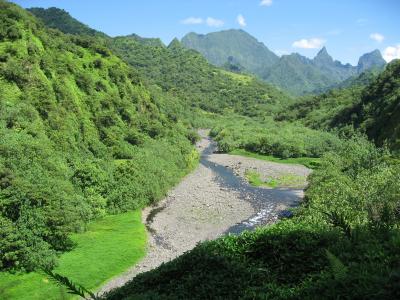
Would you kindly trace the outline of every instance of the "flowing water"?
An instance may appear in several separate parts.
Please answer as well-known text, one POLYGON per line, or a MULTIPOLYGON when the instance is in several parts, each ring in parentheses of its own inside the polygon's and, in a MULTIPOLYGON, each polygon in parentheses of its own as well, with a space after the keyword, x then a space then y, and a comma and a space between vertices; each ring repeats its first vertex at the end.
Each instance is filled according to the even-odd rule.
POLYGON ((251 203, 255 209, 257 213, 252 216, 248 219, 244 220, 228 229, 225 233, 238 234, 245 230, 252 230, 258 226, 274 222, 280 217, 285 216, 290 216, 290 212, 286 211, 281 211, 279 214, 276 209, 277 205, 283 205, 286 207, 293 207, 298 205, 300 200, 299 194, 303 190, 293 189, 271 189, 255 187, 252 186, 242 178, 234 174, 232 170, 224 166, 215 163, 209 160, 209 156, 217 150, 216 142, 211 141, 209 146, 202 152, 200 163, 204 166, 210 169, 218 175, 217 180, 221 188, 238 192, 243 200, 251 203))

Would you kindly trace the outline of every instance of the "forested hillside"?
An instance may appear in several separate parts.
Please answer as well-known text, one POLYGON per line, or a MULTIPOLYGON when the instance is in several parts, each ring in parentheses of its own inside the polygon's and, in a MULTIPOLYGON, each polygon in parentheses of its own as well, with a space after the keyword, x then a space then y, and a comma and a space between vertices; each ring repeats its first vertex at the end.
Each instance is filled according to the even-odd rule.
MULTIPOLYGON (((176 117, 172 119, 161 112, 162 106, 143 85, 137 72, 114 55, 102 43, 80 36, 66 36, 60 32, 45 28, 31 14, 12 4, 1 1, 0 6, 0 176, 1 269, 32 270, 41 267, 53 267, 57 252, 70 249, 72 245, 69 239, 69 234, 83 229, 88 221, 106 214, 126 211, 141 207, 159 199, 181 177, 194 161, 191 144, 186 137, 187 130, 176 117)), ((174 107, 177 103, 169 102, 168 106, 174 107)))
MULTIPOLYGON (((118 55, 137 70, 147 81, 149 87, 156 94, 160 87, 163 92, 167 92, 170 97, 177 98, 189 109, 198 108, 214 113, 233 112, 250 116, 270 114, 282 104, 293 101, 287 94, 277 89, 273 86, 260 81, 251 76, 236 74, 224 71, 209 64, 205 58, 195 51, 185 49, 177 39, 173 40, 168 46, 163 45, 159 39, 143 38, 135 34, 131 35, 105 39, 108 46, 118 55)), ((33 13, 48 25, 67 33, 76 34, 84 25, 59 8, 57 14, 64 16, 58 21, 53 22, 52 13, 56 8, 49 9, 30 9, 33 13), (66 27, 63 20, 69 18, 68 24, 74 24, 74 27, 66 27)), ((99 36, 98 32, 92 32, 92 35, 99 36)), ((185 114, 182 110, 178 113, 185 114)))
POLYGON ((103 33, 93 29, 86 25, 71 17, 69 13, 64 10, 53 7, 47 9, 41 8, 32 8, 28 10, 43 21, 46 25, 51 28, 58 29, 65 33, 69 33, 78 35, 82 35, 104 37, 108 37, 103 33))
POLYGON ((116 37, 112 43, 111 48, 129 63, 142 72, 143 76, 159 86, 165 91, 177 96, 190 106, 198 107, 206 111, 216 113, 233 112, 249 116, 256 116, 267 114, 275 107, 291 101, 290 97, 270 85, 261 82, 252 77, 223 71, 210 65, 201 55, 194 51, 185 49, 178 40, 174 40, 168 47, 147 45, 134 38, 128 37, 116 37))
POLYGON ((378 76, 366 73, 351 82, 348 87, 338 89, 334 89, 324 94, 317 96, 306 96, 301 100, 291 105, 279 114, 276 119, 281 120, 292 121, 299 120, 308 127, 317 128, 322 128, 326 130, 341 128, 344 132, 355 129, 367 134, 369 138, 375 141, 378 146, 388 145, 393 151, 398 151, 400 146, 399 144, 400 134, 399 129, 400 117, 399 113, 400 101, 400 60, 395 60, 388 65, 385 70, 378 76))
POLYGON ((364 90, 359 104, 355 106, 353 110, 347 112, 347 117, 356 127, 366 132, 369 137, 375 141, 378 146, 382 146, 386 144, 392 149, 399 153, 400 149, 400 60, 396 60, 389 64, 384 72, 364 90))

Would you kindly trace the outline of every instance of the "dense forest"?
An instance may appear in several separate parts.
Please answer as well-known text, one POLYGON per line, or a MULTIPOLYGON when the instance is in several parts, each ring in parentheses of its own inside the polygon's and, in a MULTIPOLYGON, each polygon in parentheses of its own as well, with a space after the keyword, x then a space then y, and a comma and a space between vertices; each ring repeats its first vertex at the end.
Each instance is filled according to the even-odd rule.
POLYGON ((198 138, 196 129, 208 127, 221 152, 245 151, 281 160, 302 158, 312 170, 303 203, 292 211, 293 215, 278 222, 238 236, 227 236, 200 244, 191 251, 151 271, 139 275, 124 286, 102 296, 106 299, 318 299, 390 299, 400 298, 400 177, 400 60, 395 60, 382 69, 355 71, 327 92, 296 97, 248 74, 233 72, 211 65, 198 51, 187 49, 176 38, 167 47, 158 39, 147 39, 134 34, 112 38, 83 24, 58 8, 25 10, 16 5, 0 0, 0 269, 4 275, 54 269, 61 254, 70 252, 76 246, 71 238, 74 233, 85 232, 91 221, 143 208, 157 202, 185 175, 196 167, 199 157, 193 145, 198 138))

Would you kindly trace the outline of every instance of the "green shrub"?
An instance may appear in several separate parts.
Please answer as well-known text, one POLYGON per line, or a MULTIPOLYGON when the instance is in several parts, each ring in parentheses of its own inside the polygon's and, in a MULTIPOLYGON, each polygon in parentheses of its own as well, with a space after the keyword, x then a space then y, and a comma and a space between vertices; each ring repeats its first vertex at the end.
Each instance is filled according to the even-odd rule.
POLYGON ((228 116, 219 121, 220 124, 216 126, 211 130, 210 134, 218 142, 219 150, 223 152, 229 152, 235 149, 241 149, 265 155, 270 155, 284 159, 290 158, 307 157, 320 157, 325 153, 332 150, 338 149, 341 143, 340 139, 331 133, 314 130, 305 127, 299 124, 281 123, 267 119, 263 121, 252 120, 244 117, 236 116, 228 116))

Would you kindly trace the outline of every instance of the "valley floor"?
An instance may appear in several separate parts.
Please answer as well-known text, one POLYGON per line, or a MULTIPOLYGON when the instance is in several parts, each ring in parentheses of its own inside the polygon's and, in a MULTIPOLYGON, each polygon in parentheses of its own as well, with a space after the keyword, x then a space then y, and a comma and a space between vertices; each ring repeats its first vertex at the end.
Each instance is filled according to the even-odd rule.
POLYGON ((197 147, 202 154, 201 162, 199 167, 170 192, 167 197, 156 206, 147 208, 143 211, 142 218, 149 232, 148 252, 143 260, 126 272, 110 281, 101 289, 100 294, 123 285, 139 273, 149 271, 195 247, 199 242, 214 239, 226 233, 239 233, 244 230, 276 221, 281 211, 298 204, 303 194, 302 187, 279 189, 267 189, 250 186, 244 179, 245 170, 254 169, 260 172, 264 176, 291 173, 304 178, 311 172, 306 167, 298 165, 286 165, 237 156, 213 153, 216 148, 215 144, 207 137, 207 131, 200 131, 202 138, 197 147))

